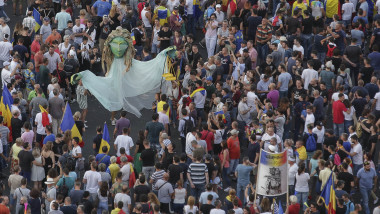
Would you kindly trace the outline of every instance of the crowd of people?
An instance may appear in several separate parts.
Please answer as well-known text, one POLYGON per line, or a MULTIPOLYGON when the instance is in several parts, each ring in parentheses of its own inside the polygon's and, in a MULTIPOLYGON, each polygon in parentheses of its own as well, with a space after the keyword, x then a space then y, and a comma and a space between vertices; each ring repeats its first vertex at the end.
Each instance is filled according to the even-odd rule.
MULTIPOLYGON (((279 208, 273 197, 256 195, 259 158, 261 149, 271 153, 287 151, 289 188, 281 208, 288 214, 309 213, 329 213, 319 196, 331 175, 334 179, 336 198, 335 214, 367 213, 380 214, 378 176, 380 172, 379 143, 380 119, 380 1, 352 0, 287 0, 128 0, 65 1, 29 0, 23 22, 14 22, 4 9, 4 1, 0 1, 0 60, 2 88, 9 91, 13 99, 11 108, 12 120, 6 124, 0 115, 0 168, 2 183, 0 205, 0 213, 99 214, 138 213, 232 214, 279 213, 279 208), (157 93, 152 105, 152 118, 133 140, 130 136, 132 124, 124 110, 116 120, 117 111, 111 113, 111 123, 115 128, 111 136, 110 148, 102 145, 103 131, 101 127, 96 127, 96 136, 92 139, 85 139, 85 148, 78 137, 73 137, 70 130, 63 132, 59 129, 67 102, 80 107, 73 117, 81 136, 88 128, 86 119, 88 106, 87 99, 91 94, 80 81, 76 86, 70 82, 71 76, 83 70, 91 70, 95 75, 105 76, 101 63, 105 41, 112 30, 122 27, 131 31, 137 60, 150 61, 161 51, 171 46, 176 46, 176 56, 171 63, 178 79, 170 82, 164 93, 157 93), (48 117, 42 113, 40 106, 48 111, 48 117), (16 25, 11 34, 9 23, 16 25), (36 21, 36 10, 42 19, 36 21), (92 145, 93 152, 87 152, 92 145)), ((25 14, 20 0, 13 0, 13 15, 25 14)))

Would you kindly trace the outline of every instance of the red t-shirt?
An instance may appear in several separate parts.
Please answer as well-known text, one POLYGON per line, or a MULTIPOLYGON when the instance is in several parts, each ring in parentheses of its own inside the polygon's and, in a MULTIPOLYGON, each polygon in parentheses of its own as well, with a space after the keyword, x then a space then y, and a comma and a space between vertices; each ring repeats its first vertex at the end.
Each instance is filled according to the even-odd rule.
MULTIPOLYGON (((37 53, 40 49, 40 45, 38 41, 33 41, 31 45, 31 51, 34 51, 32 52, 37 53)), ((31 57, 32 60, 34 60, 34 55, 36 54, 32 54, 31 57)))
POLYGON ((337 124, 341 124, 344 123, 344 116, 343 112, 347 111, 347 109, 343 103, 339 100, 338 100, 334 102, 332 107, 333 111, 333 123, 337 124))
POLYGON ((10 212, 9 208, 2 204, 0 204, 0 213, 3 214, 9 214, 10 212))
POLYGON ((200 133, 202 134, 201 139, 206 141, 207 145, 207 150, 209 151, 213 149, 212 144, 213 146, 214 140, 214 136, 213 132, 211 132, 207 130, 204 130, 200 133))
POLYGON ((239 138, 236 136, 232 136, 227 139, 227 144, 229 151, 230 159, 239 159, 240 157, 240 147, 239 138))
MULTIPOLYGON (((132 156, 128 155, 126 155, 128 162, 129 162, 133 163, 133 159, 134 160, 132 156)), ((117 159, 116 163, 120 165, 121 164, 120 157, 117 157, 117 159)))
POLYGON ((298 204, 293 204, 288 207, 288 210, 289 214, 299 214, 300 208, 300 204, 296 203, 298 204))

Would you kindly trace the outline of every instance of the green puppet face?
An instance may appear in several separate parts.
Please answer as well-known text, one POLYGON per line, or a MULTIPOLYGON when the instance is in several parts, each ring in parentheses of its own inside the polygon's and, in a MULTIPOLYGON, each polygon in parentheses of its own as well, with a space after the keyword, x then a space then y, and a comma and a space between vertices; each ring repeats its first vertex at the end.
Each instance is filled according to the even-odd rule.
POLYGON ((112 52, 116 58, 122 58, 125 53, 128 47, 128 43, 127 42, 124 38, 120 37, 115 37, 110 43, 110 47, 112 52))

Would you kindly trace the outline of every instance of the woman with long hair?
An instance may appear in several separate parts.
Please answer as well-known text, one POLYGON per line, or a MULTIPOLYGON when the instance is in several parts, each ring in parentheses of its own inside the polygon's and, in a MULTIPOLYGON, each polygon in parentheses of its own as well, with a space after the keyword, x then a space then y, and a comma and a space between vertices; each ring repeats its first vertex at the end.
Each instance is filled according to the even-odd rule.
POLYGON ((17 22, 14 28, 13 35, 13 40, 16 41, 12 44, 16 45, 18 40, 19 39, 21 35, 23 30, 23 26, 21 22, 17 22))
POLYGON ((83 132, 84 132, 86 127, 85 122, 81 119, 83 119, 82 116, 82 114, 78 111, 74 113, 73 117, 76 125, 78 129, 81 136, 83 136, 83 132))
POLYGON ((184 214, 188 214, 192 213, 193 214, 198 212, 198 208, 199 207, 195 206, 195 198, 193 196, 189 196, 188 199, 187 205, 185 206, 184 207, 184 214))
POLYGON ((177 188, 175 188, 174 193, 173 209, 174 213, 183 214, 185 203, 185 198, 187 194, 187 192, 185 188, 183 188, 183 183, 180 179, 177 183, 177 188))
POLYGON ((111 23, 111 31, 116 29, 117 26, 120 26, 120 22, 119 17, 120 15, 119 10, 116 4, 114 4, 114 6, 113 4, 109 13, 109 17, 112 21, 114 23, 111 23))
POLYGON ((141 172, 142 172, 142 162, 139 158, 141 154, 141 152, 145 149, 143 143, 145 139, 144 132, 144 130, 139 130, 138 135, 138 139, 136 143, 135 150, 134 165, 135 171, 136 169, 135 173, 138 174, 141 172))
POLYGON ((352 106, 350 101, 346 99, 346 100, 343 101, 343 103, 347 109, 350 109, 350 113, 348 113, 343 111, 344 117, 344 127, 345 133, 349 133, 348 127, 349 129, 349 127, 354 125, 354 121, 356 118, 356 111, 354 107, 355 106, 352 106))
POLYGON ((33 162, 31 177, 31 179, 34 183, 34 188, 39 189, 43 188, 42 187, 42 180, 44 180, 45 176, 45 168, 44 170, 45 161, 41 154, 40 149, 37 147, 36 147, 32 150, 32 154, 35 160, 39 165, 36 165, 37 164, 33 162), (38 166, 40 165, 44 165, 42 166, 38 166))
POLYGON ((295 190, 297 192, 296 194, 298 201, 299 204, 303 204, 303 210, 305 210, 307 208, 304 204, 307 200, 309 192, 309 187, 308 183, 310 178, 309 174, 305 172, 305 168, 306 168, 304 163, 301 163, 299 167, 298 172, 296 175, 296 179, 295 190))
POLYGON ((103 210, 108 210, 108 196, 109 192, 108 187, 108 183, 103 181, 101 184, 100 189, 99 187, 97 194, 98 192, 98 197, 99 201, 97 209, 97 214, 102 214, 103 210))
POLYGON ((151 193, 148 193, 148 203, 150 210, 153 210, 153 207, 156 205, 158 205, 159 207, 160 203, 156 195, 157 194, 152 193, 154 192, 149 192, 151 193))
POLYGON ((258 208, 258 209, 260 212, 261 213, 271 213, 271 208, 269 198, 263 198, 258 208))
POLYGON ((25 122, 23 127, 25 131, 21 136, 21 140, 22 138, 23 142, 25 142, 29 143, 30 148, 34 147, 33 146, 34 132, 33 133, 32 128, 30 122, 26 121, 28 122, 25 122))
POLYGON ((47 175, 47 173, 50 168, 55 168, 55 155, 52 149, 53 147, 53 142, 49 141, 44 145, 42 152, 42 156, 44 160, 44 162, 45 178, 47 175))
POLYGON ((231 182, 229 177, 228 172, 230 166, 229 149, 228 151, 227 141, 223 140, 221 143, 221 146, 222 150, 219 155, 219 160, 220 158, 221 164, 222 176, 223 180, 227 186, 228 187, 223 190, 227 192, 231 189, 231 182))

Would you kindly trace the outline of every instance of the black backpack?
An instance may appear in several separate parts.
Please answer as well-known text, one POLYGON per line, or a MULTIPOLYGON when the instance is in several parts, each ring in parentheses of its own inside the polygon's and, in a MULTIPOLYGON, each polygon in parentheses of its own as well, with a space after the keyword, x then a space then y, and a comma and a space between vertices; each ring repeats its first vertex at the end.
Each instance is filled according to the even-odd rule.
POLYGON ((57 190, 57 195, 60 194, 64 196, 64 198, 68 196, 69 189, 65 183, 65 177, 63 177, 63 183, 57 190))
POLYGON ((185 136, 190 132, 191 132, 194 127, 194 125, 193 121, 192 121, 190 116, 189 115, 189 119, 185 120, 187 119, 182 119, 186 122, 185 123, 183 131, 184 136, 185 136))
POLYGON ((66 157, 66 161, 65 166, 71 171, 73 169, 75 169, 76 162, 75 158, 74 158, 70 155, 66 157))

